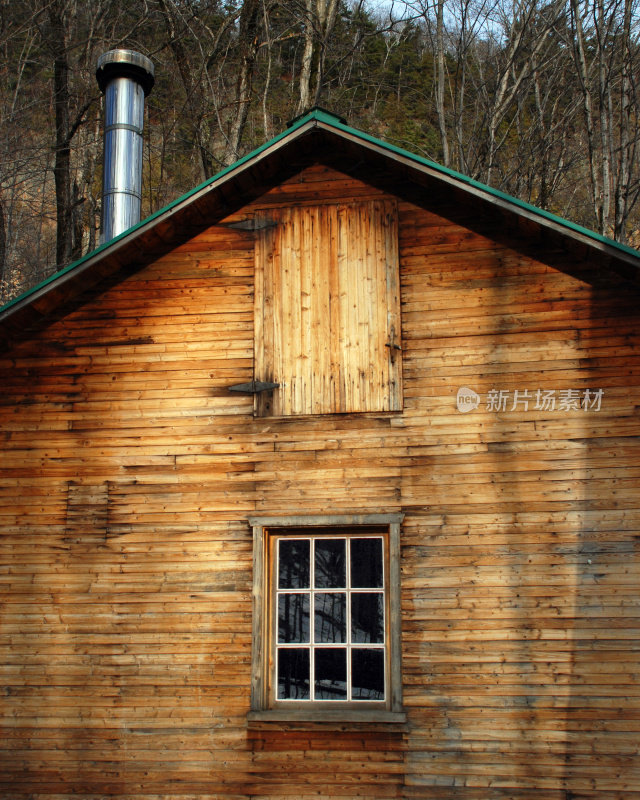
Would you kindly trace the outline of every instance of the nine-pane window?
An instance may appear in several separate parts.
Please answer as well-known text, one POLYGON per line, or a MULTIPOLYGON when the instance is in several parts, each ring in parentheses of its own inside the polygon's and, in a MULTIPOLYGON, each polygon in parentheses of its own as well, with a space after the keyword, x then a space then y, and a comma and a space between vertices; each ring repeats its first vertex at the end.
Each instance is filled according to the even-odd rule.
POLYGON ((299 701, 386 702, 387 665, 385 537, 378 535, 319 535, 306 537, 276 536, 274 552, 274 682, 273 693, 275 701, 299 701))
POLYGON ((253 529, 253 603, 251 705, 247 720, 259 724, 289 720, 300 722, 349 722, 401 723, 406 720, 402 705, 400 583, 400 527, 404 515, 393 512, 355 515, 274 516, 252 517, 249 521, 253 529))

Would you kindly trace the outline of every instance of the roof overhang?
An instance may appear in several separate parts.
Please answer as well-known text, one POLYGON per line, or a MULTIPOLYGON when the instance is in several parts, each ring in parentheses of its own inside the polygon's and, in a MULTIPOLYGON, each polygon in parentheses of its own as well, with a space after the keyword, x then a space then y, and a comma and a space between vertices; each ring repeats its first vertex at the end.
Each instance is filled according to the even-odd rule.
POLYGON ((497 215, 500 221, 498 235, 524 234, 536 253, 538 249, 564 251, 568 265, 577 258, 583 262, 597 263, 599 270, 611 270, 634 282, 640 280, 640 253, 554 215, 511 197, 460 174, 354 129, 333 114, 317 109, 297 120, 281 134, 137 225, 51 277, 0 309, 0 330, 5 340, 65 312, 99 284, 109 280, 118 280, 144 266, 185 240, 253 201, 274 186, 311 164, 320 162, 383 188, 415 203, 455 214, 465 209, 484 222, 497 215))

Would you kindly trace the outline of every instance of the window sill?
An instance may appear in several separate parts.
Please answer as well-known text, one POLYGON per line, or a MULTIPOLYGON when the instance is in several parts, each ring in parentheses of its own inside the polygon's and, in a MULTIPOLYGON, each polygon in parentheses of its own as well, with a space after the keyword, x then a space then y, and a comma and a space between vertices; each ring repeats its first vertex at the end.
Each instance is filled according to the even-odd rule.
POLYGON ((290 730, 303 730, 320 726, 324 729, 340 730, 356 728, 360 729, 369 727, 392 726, 396 729, 406 724, 406 712, 366 709, 359 710, 347 709, 343 710, 337 709, 279 710, 251 711, 247 713, 248 728, 257 729, 272 728, 277 725, 290 730))

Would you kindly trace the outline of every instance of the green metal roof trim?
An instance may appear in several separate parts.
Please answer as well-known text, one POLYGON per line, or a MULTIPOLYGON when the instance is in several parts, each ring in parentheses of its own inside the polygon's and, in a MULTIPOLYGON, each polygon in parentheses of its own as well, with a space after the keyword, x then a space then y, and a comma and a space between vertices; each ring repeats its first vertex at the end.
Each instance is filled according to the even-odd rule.
POLYGON ((314 118, 340 129, 365 141, 388 150, 405 158, 409 159, 472 187, 521 209, 525 210, 580 234, 585 235, 594 240, 615 248, 626 254, 640 258, 640 251, 599 234, 583 226, 579 225, 491 187, 456 171, 394 145, 383 141, 343 123, 334 115, 322 110, 316 110, 305 117, 302 122, 314 118))
POLYGON ((0 314, 67 274, 76 269, 84 263, 110 247, 115 243, 129 236, 142 227, 148 225, 174 208, 186 202, 193 196, 204 189, 209 185, 221 179, 228 173, 256 157, 264 151, 289 135, 302 124, 302 120, 292 128, 287 128, 283 132, 230 165, 178 198, 112 239, 82 257, 61 270, 56 272, 43 281, 12 300, 0 308, 0 314))
POLYGON ((110 247, 115 243, 126 238, 182 204, 226 175, 256 158, 271 147, 309 123, 315 121, 344 132, 351 136, 400 156, 486 194, 553 223, 640 260, 640 252, 632 248, 528 203, 520 200, 462 174, 349 126, 342 118, 333 113, 320 108, 316 108, 292 121, 284 131, 164 207, 113 239, 107 242, 2 306, 0 310, 1 314, 72 271, 110 247))

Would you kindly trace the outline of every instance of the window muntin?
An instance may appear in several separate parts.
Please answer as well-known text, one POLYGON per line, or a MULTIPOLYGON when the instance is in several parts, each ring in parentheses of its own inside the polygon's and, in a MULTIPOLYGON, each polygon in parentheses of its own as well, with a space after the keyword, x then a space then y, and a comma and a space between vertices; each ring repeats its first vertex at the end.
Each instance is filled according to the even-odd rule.
POLYGON ((386 703, 388 637, 386 631, 385 536, 354 533, 347 535, 322 535, 299 538, 280 536, 274 537, 274 604, 276 638, 273 655, 274 669, 272 692, 276 702, 306 701, 369 702, 386 703))

